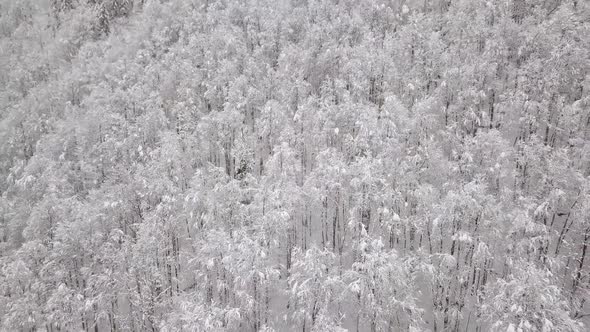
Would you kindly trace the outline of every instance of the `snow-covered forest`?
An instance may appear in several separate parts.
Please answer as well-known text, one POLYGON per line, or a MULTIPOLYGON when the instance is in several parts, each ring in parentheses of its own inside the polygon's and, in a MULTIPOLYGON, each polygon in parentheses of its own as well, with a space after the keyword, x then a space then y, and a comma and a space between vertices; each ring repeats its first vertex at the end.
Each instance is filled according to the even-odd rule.
POLYGON ((590 119, 590 3, 586 0, 0 0, 0 331, 300 331, 304 332, 375 331, 588 331, 590 327, 590 119))

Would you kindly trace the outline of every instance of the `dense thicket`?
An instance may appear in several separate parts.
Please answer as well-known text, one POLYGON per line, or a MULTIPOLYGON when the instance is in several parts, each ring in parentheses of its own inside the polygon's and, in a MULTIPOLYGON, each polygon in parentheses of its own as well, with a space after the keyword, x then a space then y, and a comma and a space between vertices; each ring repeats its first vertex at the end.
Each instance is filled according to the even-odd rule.
POLYGON ((590 239, 590 3, 576 0, 423 0, 0 0, 0 329, 8 331, 284 331, 582 331, 588 329, 590 277, 588 250, 590 239))

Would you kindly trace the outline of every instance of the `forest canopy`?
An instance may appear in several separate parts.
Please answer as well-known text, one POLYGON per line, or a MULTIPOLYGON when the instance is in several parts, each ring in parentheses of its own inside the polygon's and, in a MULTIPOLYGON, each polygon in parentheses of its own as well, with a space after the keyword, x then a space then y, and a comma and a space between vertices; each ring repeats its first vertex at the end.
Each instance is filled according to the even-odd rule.
POLYGON ((575 0, 0 0, 0 331, 340 331, 587 331, 590 325, 590 133, 590 2, 575 0))

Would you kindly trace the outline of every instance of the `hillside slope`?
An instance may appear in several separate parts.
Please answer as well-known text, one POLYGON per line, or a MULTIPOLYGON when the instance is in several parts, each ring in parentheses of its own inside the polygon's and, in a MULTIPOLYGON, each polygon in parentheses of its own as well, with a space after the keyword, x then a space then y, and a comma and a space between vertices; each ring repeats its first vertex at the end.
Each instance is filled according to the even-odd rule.
POLYGON ((588 249, 590 239, 590 3, 572 0, 423 0, 23 0, 0 0, 0 331, 584 331, 588 329, 590 277, 588 249))

